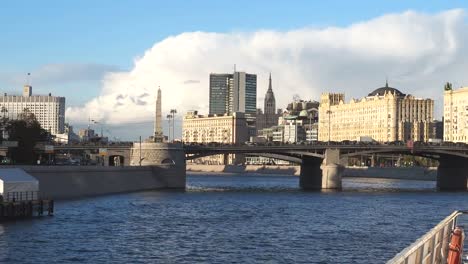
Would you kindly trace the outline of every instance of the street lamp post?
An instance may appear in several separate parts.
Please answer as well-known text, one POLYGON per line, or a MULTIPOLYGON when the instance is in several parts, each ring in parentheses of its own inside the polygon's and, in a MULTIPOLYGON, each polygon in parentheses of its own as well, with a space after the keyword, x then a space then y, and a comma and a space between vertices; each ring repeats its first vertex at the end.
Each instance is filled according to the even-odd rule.
POLYGON ((168 114, 166 117, 168 121, 168 140, 170 143, 171 133, 171 116, 172 118, 171 114, 168 114))
POLYGON ((175 138, 175 115, 177 112, 177 110, 175 109, 171 109, 170 111, 172 118, 172 142, 174 142, 175 138))
POLYGON ((172 142, 174 142, 175 136, 175 115, 177 112, 177 110, 175 109, 171 109, 169 114, 167 116, 169 126, 169 130, 168 141, 171 142, 170 138, 171 136, 171 118, 172 120, 172 142))
POLYGON ((328 119, 329 119, 328 122, 329 122, 328 129, 328 145, 330 145, 331 137, 331 115, 332 111, 328 110, 327 109, 328 119))

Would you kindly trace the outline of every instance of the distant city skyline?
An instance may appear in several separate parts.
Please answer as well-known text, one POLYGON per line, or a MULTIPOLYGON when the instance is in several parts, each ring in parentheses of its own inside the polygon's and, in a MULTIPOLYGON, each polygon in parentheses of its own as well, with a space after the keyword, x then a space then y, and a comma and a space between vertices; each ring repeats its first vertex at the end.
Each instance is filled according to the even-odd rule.
MULTIPOLYGON (((262 107, 270 71, 275 78, 276 107, 283 109, 296 93, 303 99, 318 100, 322 92, 345 92, 348 98, 359 98, 375 88, 383 85, 387 76, 390 85, 419 97, 435 98, 435 118, 442 118, 443 86, 446 81, 452 82, 455 88, 468 85, 468 51, 466 13, 467 3, 431 1, 395 1, 380 3, 365 1, 316 3, 305 1, 290 3, 253 2, 241 1, 237 6, 230 6, 232 12, 225 12, 225 4, 202 1, 196 3, 143 1, 138 3, 109 1, 69 3, 55 1, 3 3, 0 13, 0 23, 2 30, 0 56, 0 88, 9 94, 18 92, 25 83, 29 71, 35 94, 63 96, 67 98, 66 121, 77 127, 84 126, 90 116, 104 123, 115 137, 135 140, 139 135, 149 136, 153 133, 152 125, 156 87, 161 86, 164 98, 163 115, 173 108, 183 113, 190 108, 208 113, 208 73, 213 72, 232 72, 232 64, 237 64, 238 70, 258 75, 257 105, 262 107), (131 131, 125 131, 126 123, 143 124, 131 131), (240 20, 237 15, 247 4, 250 10, 240 20)), ((176 137, 180 137, 181 114, 176 121, 176 137)), ((166 131, 167 121, 162 124, 166 131)))

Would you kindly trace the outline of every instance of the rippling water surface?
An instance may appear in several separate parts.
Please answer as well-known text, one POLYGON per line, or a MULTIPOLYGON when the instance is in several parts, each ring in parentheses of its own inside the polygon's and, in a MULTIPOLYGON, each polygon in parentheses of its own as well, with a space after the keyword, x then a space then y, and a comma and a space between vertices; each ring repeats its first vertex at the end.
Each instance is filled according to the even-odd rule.
POLYGON ((290 176, 226 175, 189 175, 187 192, 169 191, 160 191, 115 195, 56 203, 56 216, 32 220, 4 223, 0 225, 0 263, 67 263, 71 262, 90 263, 384 263, 402 249, 435 225, 454 210, 468 208, 468 197, 466 192, 451 193, 434 191, 435 182, 370 179, 344 179, 342 192, 303 192, 298 189, 298 178, 290 176))

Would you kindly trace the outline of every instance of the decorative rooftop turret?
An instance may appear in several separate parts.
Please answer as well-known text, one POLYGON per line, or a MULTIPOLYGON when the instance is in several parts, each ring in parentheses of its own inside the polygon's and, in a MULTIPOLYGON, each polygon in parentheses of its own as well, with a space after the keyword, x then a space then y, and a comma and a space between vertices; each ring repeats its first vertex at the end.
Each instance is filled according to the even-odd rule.
POLYGON ((399 96, 403 97, 406 96, 406 95, 402 93, 402 92, 395 88, 389 87, 388 85, 388 81, 386 81, 386 83, 384 87, 381 87, 368 94, 368 96, 382 96, 386 94, 387 93, 396 94, 394 95, 399 96))

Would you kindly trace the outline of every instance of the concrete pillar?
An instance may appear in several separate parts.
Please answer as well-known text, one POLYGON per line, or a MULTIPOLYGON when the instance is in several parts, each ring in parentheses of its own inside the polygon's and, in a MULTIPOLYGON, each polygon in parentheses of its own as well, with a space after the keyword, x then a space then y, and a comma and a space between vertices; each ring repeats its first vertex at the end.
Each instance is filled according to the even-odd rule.
POLYGON ((322 171, 320 167, 322 163, 322 159, 314 157, 304 156, 302 160, 300 175, 300 180, 299 184, 301 189, 306 190, 318 190, 322 189, 322 171))
POLYGON ((342 189, 342 179, 341 177, 344 170, 344 166, 340 164, 340 157, 339 150, 331 149, 327 149, 325 153, 325 159, 321 160, 322 159, 314 157, 310 157, 304 156, 302 162, 301 166, 300 181, 300 187, 305 190, 337 189, 342 189))
POLYGON ((327 149, 325 153, 325 158, 321 166, 322 172, 322 189, 342 189, 342 174, 345 168, 340 162, 340 153, 338 149, 327 149))
POLYGON ((439 165, 437 171, 437 188, 440 190, 467 190, 468 163, 468 159, 461 158, 455 157, 442 157, 439 161, 439 165))

